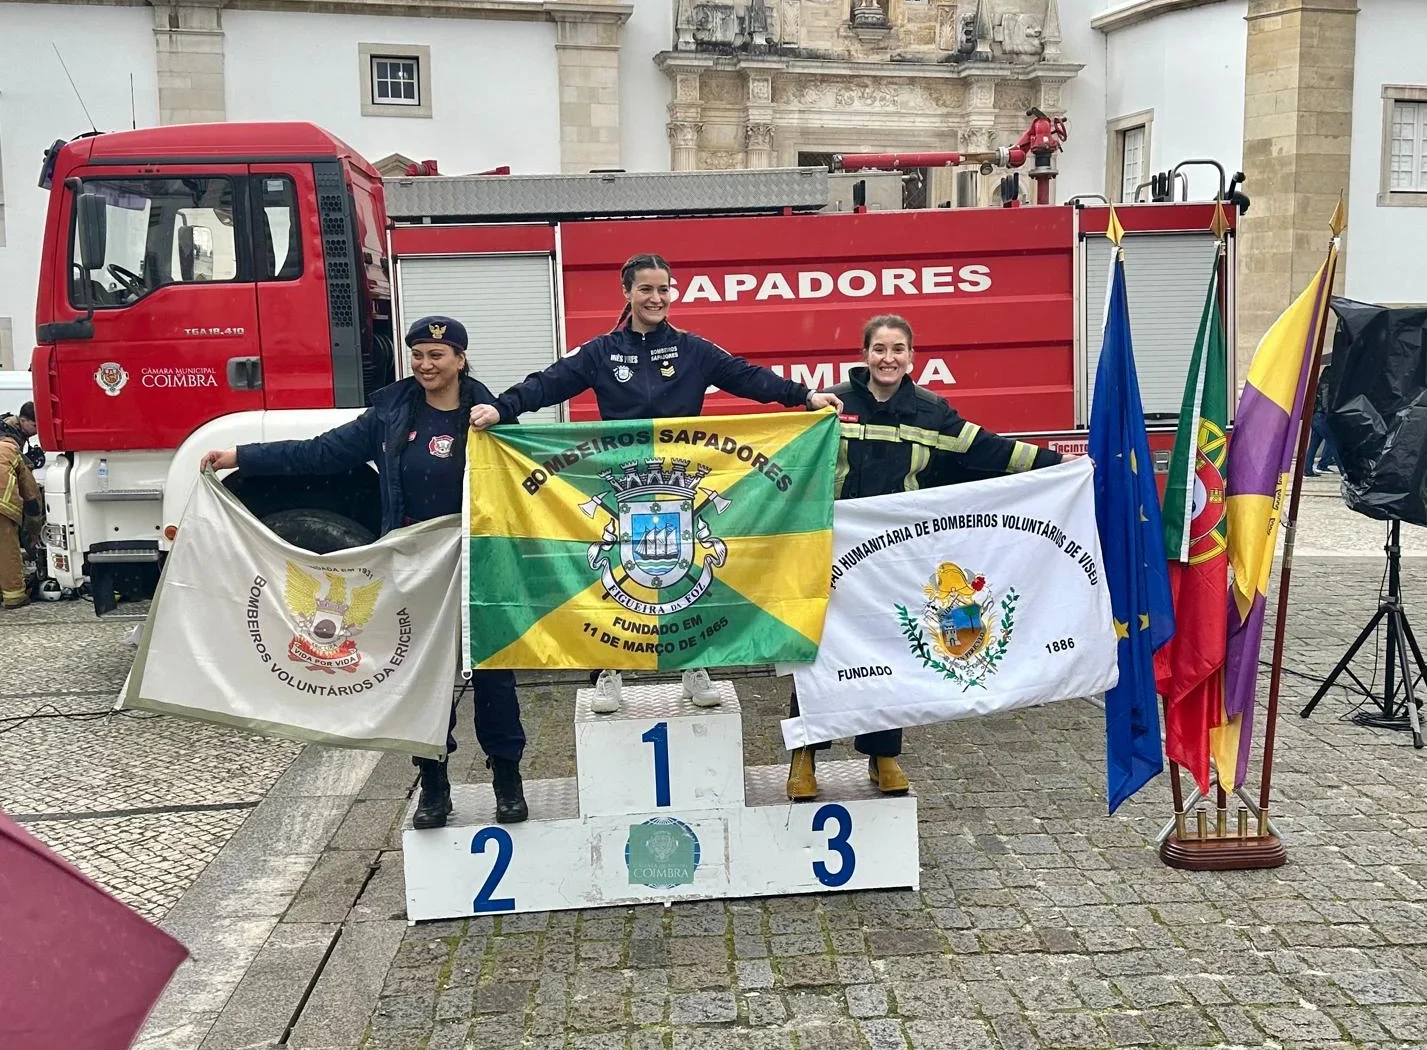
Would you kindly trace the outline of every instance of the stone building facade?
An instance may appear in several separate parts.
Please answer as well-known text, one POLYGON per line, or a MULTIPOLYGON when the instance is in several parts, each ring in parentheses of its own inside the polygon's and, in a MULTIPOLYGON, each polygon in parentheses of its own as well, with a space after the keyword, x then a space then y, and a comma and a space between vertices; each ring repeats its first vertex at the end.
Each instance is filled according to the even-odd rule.
MULTIPOLYGON (((675 41, 655 59, 672 84, 668 126, 672 170, 791 166, 837 152, 935 150, 978 151, 1012 143, 1026 128, 1028 108, 1035 107, 1053 116, 1063 115, 1062 87, 1083 68, 1062 54, 1059 0, 675 0, 675 41)), ((951 199, 950 171, 933 171, 927 201, 951 199)))
MULTIPOLYGON (((1213 155, 1231 171, 1242 170, 1251 206, 1240 222, 1237 247, 1237 369, 1241 380, 1261 336, 1313 277, 1326 256, 1332 216, 1341 198, 1347 221, 1334 291, 1358 300, 1390 305, 1427 303, 1427 272, 1420 247, 1427 234, 1427 65, 1421 54, 1427 36, 1427 5, 1420 0, 1118 0, 1090 20, 1105 40, 1106 119, 1108 126, 1107 192, 1115 193, 1133 178, 1164 170, 1187 157, 1213 155)), ((1194 196, 1209 197, 1213 186, 1200 182, 1194 196)))

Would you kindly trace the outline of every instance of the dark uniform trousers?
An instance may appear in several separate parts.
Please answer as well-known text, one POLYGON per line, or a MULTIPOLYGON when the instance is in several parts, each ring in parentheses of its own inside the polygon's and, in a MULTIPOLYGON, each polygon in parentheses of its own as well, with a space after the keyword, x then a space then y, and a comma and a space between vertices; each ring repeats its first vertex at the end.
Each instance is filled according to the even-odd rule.
MULTIPOLYGON (((854 740, 854 749, 860 753, 873 757, 898 757, 902 750, 902 729, 891 729, 856 736, 854 740)), ((796 690, 794 686, 790 700, 789 717, 799 717, 799 711, 796 690)), ((823 742, 811 745, 813 750, 824 750, 830 748, 832 742, 823 742)))
MULTIPOLYGON (((517 762, 521 760, 526 742, 526 737, 521 723, 514 672, 505 670, 478 670, 473 672, 470 684, 473 694, 475 735, 481 748, 488 756, 517 762)), ((458 750, 454 735, 459 697, 452 703, 448 732, 447 748, 448 754, 458 750)))

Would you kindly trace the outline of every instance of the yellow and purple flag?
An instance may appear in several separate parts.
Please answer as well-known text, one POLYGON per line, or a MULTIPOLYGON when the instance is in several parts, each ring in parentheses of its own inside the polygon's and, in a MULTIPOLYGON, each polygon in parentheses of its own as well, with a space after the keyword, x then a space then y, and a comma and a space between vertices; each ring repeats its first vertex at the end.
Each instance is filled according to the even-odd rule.
POLYGON ((1229 560, 1232 570, 1225 665, 1224 711, 1219 725, 1210 730, 1211 745, 1221 785, 1226 791, 1240 787, 1246 775, 1255 704, 1259 657, 1264 628, 1269 581, 1283 508, 1289 491, 1310 369, 1324 331, 1337 257, 1336 237, 1323 266, 1294 303, 1278 318, 1258 344, 1238 406, 1228 460, 1227 504, 1229 560))
POLYGON ((839 446, 838 417, 827 412, 502 426, 471 436, 468 446, 468 540, 464 557, 467 657, 474 668, 678 669, 815 660, 822 632, 831 581, 833 482, 839 446))

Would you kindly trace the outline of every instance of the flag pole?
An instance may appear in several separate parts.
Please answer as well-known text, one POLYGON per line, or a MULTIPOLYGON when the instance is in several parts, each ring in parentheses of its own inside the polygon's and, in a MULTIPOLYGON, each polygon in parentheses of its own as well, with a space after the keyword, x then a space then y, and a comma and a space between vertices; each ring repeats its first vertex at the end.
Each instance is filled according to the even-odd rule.
POLYGON ((1284 520, 1284 554, 1281 566, 1275 620, 1274 643, 1272 652, 1258 811, 1258 829, 1260 837, 1268 835, 1269 806, 1287 611, 1297 519, 1306 454, 1311 432, 1313 406, 1316 399, 1323 343, 1336 269, 1340 237, 1345 226, 1342 194, 1330 221, 1331 235, 1320 301, 1315 308, 1312 357, 1304 395, 1288 510, 1284 520))
MULTIPOLYGON (((1189 810, 1195 808, 1206 797, 1196 789, 1186 805, 1179 763, 1168 759, 1174 820, 1160 832, 1157 840, 1161 847, 1161 859, 1175 866, 1192 868, 1197 866, 1183 844, 1192 840, 1187 821, 1189 810)), ((1209 229, 1216 237, 1215 263, 1218 273, 1216 296, 1222 311, 1227 285, 1227 263, 1226 240, 1229 226, 1220 201, 1209 229)), ((1218 790, 1218 833, 1222 835, 1226 817, 1226 799, 1221 786, 1218 790)), ((1202 844, 1208 840, 1207 827, 1202 810, 1199 814, 1198 841, 1202 844)), ((1161 697, 1167 725, 1169 717, 1169 701, 1161 697)))

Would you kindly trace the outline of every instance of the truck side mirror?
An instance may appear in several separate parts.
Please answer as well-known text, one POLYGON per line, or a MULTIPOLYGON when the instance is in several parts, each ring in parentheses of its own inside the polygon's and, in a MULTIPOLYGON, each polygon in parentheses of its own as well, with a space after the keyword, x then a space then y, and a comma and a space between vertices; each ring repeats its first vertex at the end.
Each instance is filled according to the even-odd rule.
POLYGON ((106 255, 107 222, 106 203, 100 195, 80 192, 76 197, 77 217, 76 230, 82 268, 89 273, 103 268, 106 255))
POLYGON ((190 226, 183 226, 178 229, 178 254, 181 279, 185 282, 192 282, 194 278, 196 253, 195 228, 190 226))

